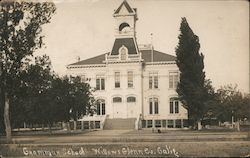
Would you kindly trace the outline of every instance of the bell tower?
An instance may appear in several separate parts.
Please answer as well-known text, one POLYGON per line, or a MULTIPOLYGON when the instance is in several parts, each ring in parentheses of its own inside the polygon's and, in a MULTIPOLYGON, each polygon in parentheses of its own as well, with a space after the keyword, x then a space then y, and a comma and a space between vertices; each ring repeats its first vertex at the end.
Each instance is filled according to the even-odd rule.
POLYGON ((113 15, 115 19, 115 36, 118 37, 135 37, 136 33, 136 21, 138 20, 137 15, 137 9, 135 8, 131 8, 127 1, 125 0, 124 0, 118 8, 119 9, 116 9, 113 15))
MULTIPOLYGON (((127 61, 132 59, 128 58, 132 55, 138 55, 139 53, 138 46, 136 40, 136 21, 138 20, 137 15, 137 9, 135 8, 130 8, 132 7, 128 4, 127 0, 124 0, 120 5, 114 12, 113 16, 115 20, 115 27, 114 31, 115 37, 115 41, 112 50, 109 55, 109 56, 120 56, 117 60, 127 61)), ((111 58, 114 59, 113 57, 111 58)))

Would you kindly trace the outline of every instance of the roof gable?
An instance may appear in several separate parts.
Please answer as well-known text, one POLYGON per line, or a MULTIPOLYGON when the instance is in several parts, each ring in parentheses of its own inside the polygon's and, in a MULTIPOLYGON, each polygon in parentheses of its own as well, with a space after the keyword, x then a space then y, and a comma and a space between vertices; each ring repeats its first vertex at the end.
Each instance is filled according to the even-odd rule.
POLYGON ((134 11, 130 6, 126 0, 124 0, 115 12, 114 14, 119 14, 120 12, 123 13, 126 11, 123 9, 126 9, 128 13, 134 13, 134 11))

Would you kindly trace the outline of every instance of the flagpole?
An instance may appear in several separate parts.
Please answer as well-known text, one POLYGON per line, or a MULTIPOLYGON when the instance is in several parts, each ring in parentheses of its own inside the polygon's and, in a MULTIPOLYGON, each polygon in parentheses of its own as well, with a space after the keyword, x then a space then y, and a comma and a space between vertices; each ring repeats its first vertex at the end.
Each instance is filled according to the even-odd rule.
POLYGON ((151 63, 153 66, 153 33, 149 34, 151 35, 151 63))
MULTIPOLYGON (((151 35, 151 63, 153 66, 153 33, 149 34, 151 35)), ((153 112, 152 123, 152 131, 154 134, 155 125, 154 114, 153 112)), ((153 105, 154 99, 153 101, 154 98, 152 96, 152 90, 151 93, 152 101, 151 99, 153 105)), ((153 87, 153 77, 152 79, 152 89, 153 87)), ((152 104, 152 112, 154 108, 154 107, 152 104)))

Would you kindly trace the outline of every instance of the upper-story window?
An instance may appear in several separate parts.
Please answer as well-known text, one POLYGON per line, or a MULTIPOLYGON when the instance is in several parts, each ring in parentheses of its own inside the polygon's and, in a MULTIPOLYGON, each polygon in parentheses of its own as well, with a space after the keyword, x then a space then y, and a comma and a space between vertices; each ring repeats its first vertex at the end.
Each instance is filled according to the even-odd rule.
POLYGON ((104 76, 97 75, 96 78, 96 90, 105 90, 105 80, 104 76))
POLYGON ((158 98, 149 98, 149 114, 158 114, 159 113, 159 109, 158 98))
POLYGON ((178 84, 179 77, 178 76, 178 72, 170 72, 169 75, 169 88, 173 88, 176 89, 178 84))
POLYGON ((128 71, 128 88, 132 88, 133 86, 133 71, 128 71))
POLYGON ((129 103, 136 102, 136 97, 130 96, 132 97, 127 97, 127 102, 129 103))
POLYGON ((120 72, 115 72, 115 88, 120 88, 120 72))
POLYGON ((114 97, 113 99, 113 103, 118 103, 122 102, 122 98, 120 97, 114 97))
POLYGON ((152 88, 157 89, 158 87, 158 73, 156 72, 150 72, 149 75, 149 89, 154 89, 152 88))
POLYGON ((174 98, 170 98, 170 114, 179 113, 179 103, 178 99, 174 98))

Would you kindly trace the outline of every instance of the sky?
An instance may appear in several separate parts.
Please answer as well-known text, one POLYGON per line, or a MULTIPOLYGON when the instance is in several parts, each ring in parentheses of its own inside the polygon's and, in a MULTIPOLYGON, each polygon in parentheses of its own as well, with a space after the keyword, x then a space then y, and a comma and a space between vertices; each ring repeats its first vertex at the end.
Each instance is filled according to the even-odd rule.
MULTIPOLYGON (((168 54, 175 55, 175 49, 178 43, 178 39, 181 17, 186 17, 189 24, 195 34, 199 36, 201 47, 200 51, 204 54, 204 58, 206 78, 211 80, 213 85, 217 90, 221 86, 229 84, 238 85, 238 89, 243 92, 249 92, 249 19, 249 4, 247 0, 230 0, 218 1, 206 0, 200 1, 182 0, 127 0, 130 6, 137 9, 139 19, 136 24, 137 40, 138 44, 149 44, 151 40, 150 34, 153 33, 153 44, 155 49, 168 54)), ((117 9, 123 0, 54 0, 57 8, 56 13, 51 19, 51 23, 47 24, 43 27, 43 33, 45 36, 45 47, 36 52, 35 55, 39 55, 46 54, 50 56, 53 68, 58 75, 66 75, 66 65, 76 62, 78 55, 82 60, 111 51, 114 40, 114 32, 115 20, 113 17, 114 10, 117 9)))

